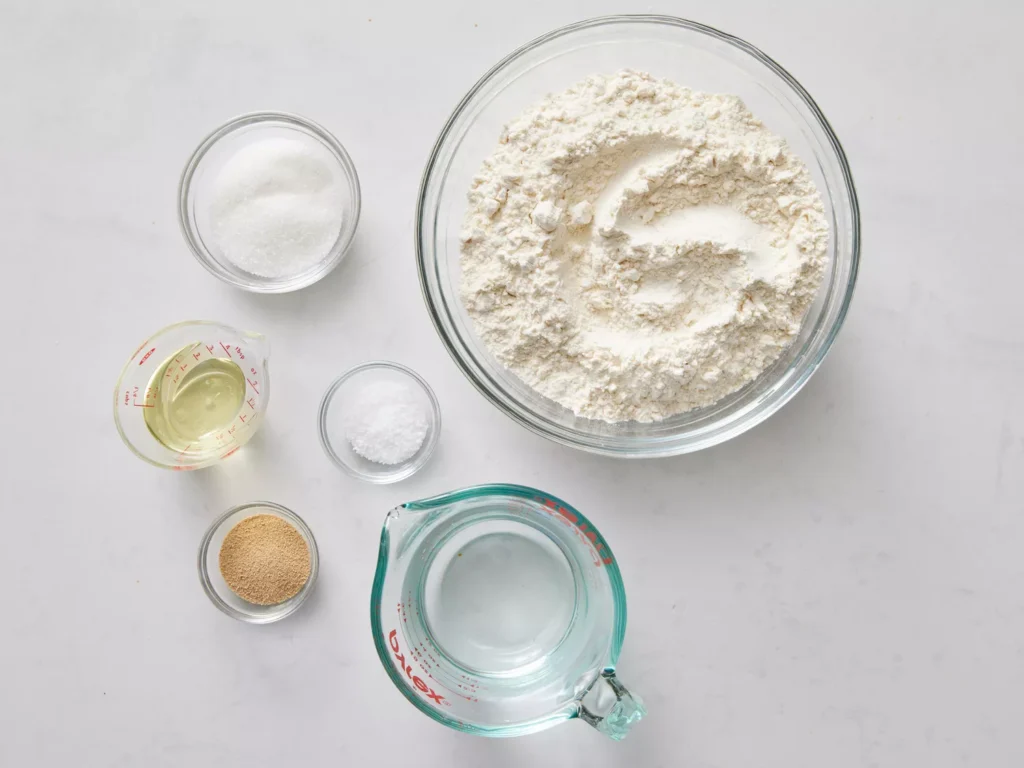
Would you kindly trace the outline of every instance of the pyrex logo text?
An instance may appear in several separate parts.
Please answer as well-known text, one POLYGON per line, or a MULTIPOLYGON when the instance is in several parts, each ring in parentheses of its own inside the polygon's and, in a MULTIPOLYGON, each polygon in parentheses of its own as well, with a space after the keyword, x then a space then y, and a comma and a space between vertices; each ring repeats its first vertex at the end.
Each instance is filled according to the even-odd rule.
POLYGON ((427 698, 435 701, 440 705, 447 705, 446 700, 431 688, 419 677, 412 674, 411 669, 411 665, 407 665, 404 654, 400 653, 400 648, 397 638, 397 630, 392 629, 389 635, 389 644, 401 668, 412 683, 414 687, 427 696, 427 698))

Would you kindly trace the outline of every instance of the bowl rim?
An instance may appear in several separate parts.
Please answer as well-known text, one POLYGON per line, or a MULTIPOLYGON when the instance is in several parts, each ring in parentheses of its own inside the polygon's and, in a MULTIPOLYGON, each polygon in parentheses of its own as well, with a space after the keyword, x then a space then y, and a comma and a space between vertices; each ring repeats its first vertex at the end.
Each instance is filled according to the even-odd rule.
POLYGON ((678 17, 659 14, 619 14, 595 17, 565 25, 521 45, 492 66, 471 88, 459 102, 443 126, 432 148, 422 175, 417 197, 414 242, 420 287, 430 318, 445 348, 459 369, 480 393, 503 413, 531 431, 557 443, 592 453, 620 458, 650 458, 674 456, 704 449, 733 438, 753 428, 778 411, 799 392, 824 360, 846 318, 853 296, 860 264, 861 225, 858 199, 846 154, 829 122, 813 98, 793 76, 772 58, 748 42, 710 26, 678 17), (446 326, 445 312, 431 293, 424 244, 424 218, 428 189, 442 151, 452 129, 480 91, 508 66, 537 47, 581 30, 619 24, 644 24, 674 26, 714 38, 746 53, 779 77, 805 104, 823 132, 838 164, 849 203, 850 225, 849 275, 833 323, 827 329, 819 349, 797 378, 766 407, 749 413, 734 423, 690 443, 661 442, 625 448, 604 444, 599 436, 587 442, 566 436, 536 421, 532 410, 510 398, 516 407, 511 407, 484 384, 470 364, 458 353, 446 326))
POLYGON ((233 506, 217 517, 209 527, 200 542, 197 561, 200 580, 204 590, 214 605, 227 615, 244 622, 254 624, 267 624, 282 620, 297 611, 313 591, 317 579, 319 567, 319 557, 318 546, 311 529, 297 513, 277 503, 257 500, 233 506), (250 509, 254 510, 253 514, 259 514, 258 509, 266 510, 295 526, 308 542, 310 558, 310 573, 306 582, 297 594, 278 605, 287 607, 281 613, 266 616, 249 613, 239 610, 225 601, 213 586, 207 566, 207 557, 215 532, 232 516, 250 509))
POLYGON ((294 113, 270 110, 260 110, 237 115, 215 128, 202 139, 187 161, 179 178, 177 215, 180 231, 193 255, 203 268, 226 284, 255 293, 283 293, 298 290, 318 282, 337 267, 346 255, 355 235, 361 212, 361 187, 356 167, 344 146, 330 131, 315 121, 294 113), (252 280, 245 280, 219 267, 219 263, 204 245, 190 216, 189 197, 194 176, 204 158, 217 143, 236 131, 251 126, 272 122, 285 123, 309 132, 326 145, 334 156, 350 184, 351 198, 350 212, 352 220, 350 228, 343 227, 327 255, 316 267, 294 277, 278 279, 274 282, 263 282, 270 279, 254 275, 252 280))
POLYGON ((423 377, 411 368, 395 362, 383 360, 371 360, 353 366, 334 379, 322 397, 318 413, 318 433, 323 450, 332 462, 350 476, 362 481, 379 485, 390 484, 409 478, 425 466, 431 457, 439 440, 442 422, 440 406, 434 391, 423 377), (327 415, 335 396, 343 384, 360 374, 371 370, 388 370, 405 375, 421 388, 430 403, 430 428, 424 444, 414 455, 419 458, 396 465, 393 471, 378 475, 369 475, 348 464, 334 448, 327 426, 327 415))

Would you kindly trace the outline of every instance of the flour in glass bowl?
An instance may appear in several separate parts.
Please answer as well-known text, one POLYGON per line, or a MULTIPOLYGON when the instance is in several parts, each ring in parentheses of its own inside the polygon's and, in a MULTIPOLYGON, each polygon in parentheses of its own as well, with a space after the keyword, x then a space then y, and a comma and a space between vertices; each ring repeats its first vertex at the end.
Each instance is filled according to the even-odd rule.
POLYGON ((698 92, 628 69, 611 76, 593 76, 527 110, 507 126, 496 149, 473 180, 461 238, 461 298, 479 336, 499 362, 541 394, 583 416, 608 422, 652 422, 711 404, 740 389, 773 364, 794 339, 823 277, 829 234, 821 200, 807 167, 734 96, 698 92))

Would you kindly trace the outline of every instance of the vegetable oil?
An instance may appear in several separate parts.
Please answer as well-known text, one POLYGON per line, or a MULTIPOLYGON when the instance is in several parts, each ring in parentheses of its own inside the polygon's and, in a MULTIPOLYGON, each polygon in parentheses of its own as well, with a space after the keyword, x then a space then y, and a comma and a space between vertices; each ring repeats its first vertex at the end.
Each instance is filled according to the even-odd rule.
POLYGON ((229 427, 238 415, 245 398, 246 379, 242 370, 233 360, 214 356, 211 348, 198 343, 184 347, 159 366, 150 381, 147 398, 152 405, 144 410, 144 419, 150 431, 156 439, 171 450, 197 452, 212 448, 224 442, 223 431, 229 427))

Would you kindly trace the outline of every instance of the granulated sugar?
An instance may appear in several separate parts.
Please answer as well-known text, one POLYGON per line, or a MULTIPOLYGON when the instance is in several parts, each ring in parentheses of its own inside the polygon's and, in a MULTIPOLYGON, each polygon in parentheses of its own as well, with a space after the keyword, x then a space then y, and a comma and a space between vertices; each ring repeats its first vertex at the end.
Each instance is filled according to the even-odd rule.
POLYGON ((314 266, 328 254, 339 236, 343 218, 343 188, 328 160, 301 141, 279 138, 258 140, 242 148, 225 163, 212 185, 210 212, 213 244, 227 260, 240 269, 260 277, 279 278, 298 275, 314 266))

